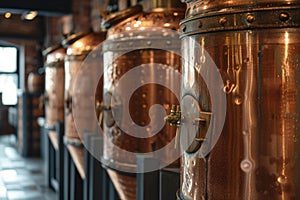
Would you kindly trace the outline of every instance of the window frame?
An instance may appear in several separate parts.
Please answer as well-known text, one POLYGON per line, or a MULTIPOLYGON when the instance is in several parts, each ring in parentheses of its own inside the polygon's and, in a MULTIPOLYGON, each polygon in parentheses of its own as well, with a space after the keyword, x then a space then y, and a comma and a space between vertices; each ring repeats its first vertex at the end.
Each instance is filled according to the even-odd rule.
MULTIPOLYGON (((16 70, 13 72, 6 72, 0 71, 0 75, 16 75, 17 77, 17 91, 20 87, 20 73, 19 75, 20 69, 20 50, 17 46, 11 45, 1 44, 0 42, 0 47, 4 48, 6 47, 10 47, 10 48, 12 47, 16 49, 17 50, 16 55, 16 70)), ((14 104, 8 104, 5 106, 16 106, 18 103, 14 104)), ((1 92, 2 94, 2 91, 1 92)))

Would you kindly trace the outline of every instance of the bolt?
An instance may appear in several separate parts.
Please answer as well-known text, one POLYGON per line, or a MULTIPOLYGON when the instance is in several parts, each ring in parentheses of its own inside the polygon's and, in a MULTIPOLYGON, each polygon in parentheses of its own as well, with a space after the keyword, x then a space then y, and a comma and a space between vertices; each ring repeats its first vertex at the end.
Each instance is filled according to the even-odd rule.
POLYGON ((186 32, 186 25, 182 25, 181 30, 182 32, 186 32))
POLYGON ((246 19, 248 23, 253 23, 255 19, 255 17, 251 14, 247 15, 247 18, 246 19))
POLYGON ((201 28, 203 24, 202 23, 200 20, 198 23, 198 28, 201 28))
POLYGON ((280 12, 279 19, 283 22, 287 21, 290 17, 288 13, 284 12, 282 12, 281 14, 280 12))
POLYGON ((223 27, 227 22, 227 21, 226 17, 222 17, 223 18, 220 18, 219 22, 223 27))

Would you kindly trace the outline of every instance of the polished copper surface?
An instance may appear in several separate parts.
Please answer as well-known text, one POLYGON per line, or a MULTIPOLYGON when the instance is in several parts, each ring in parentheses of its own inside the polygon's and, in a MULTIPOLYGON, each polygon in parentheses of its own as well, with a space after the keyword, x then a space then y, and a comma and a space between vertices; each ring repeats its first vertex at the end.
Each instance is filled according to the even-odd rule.
POLYGON ((106 17, 104 22, 103 25, 104 28, 108 29, 117 24, 127 19, 127 20, 132 17, 138 15, 142 12, 143 12, 143 9, 141 5, 136 5, 134 6, 116 13, 111 14, 106 17))
MULTIPOLYGON (((118 129, 117 126, 112 118, 111 112, 104 112, 108 115, 104 115, 105 131, 105 143, 104 156, 107 158, 112 158, 120 163, 135 164, 136 160, 135 156, 129 157, 125 157, 117 153, 114 149, 116 146, 131 152, 141 152, 143 153, 150 152, 163 147, 173 139, 175 134, 175 128, 167 125, 157 134, 155 136, 147 138, 136 138, 118 129)), ((129 111, 134 122, 140 126, 144 126, 150 122, 149 111, 150 106, 157 104, 163 105, 166 110, 170 112, 170 104, 178 104, 178 101, 175 96, 170 90, 159 85, 153 84, 147 84, 135 91, 130 100, 129 111)), ((180 66, 181 61, 179 56, 172 53, 161 50, 139 50, 137 51, 133 51, 119 57, 113 64, 116 68, 116 73, 110 74, 109 77, 114 77, 114 79, 109 78, 105 84, 107 85, 120 78, 131 69, 144 63, 162 63, 166 64, 169 62, 169 58, 172 57, 172 61, 173 65, 168 67, 173 67, 178 70, 180 66)), ((168 76, 167 69, 161 68, 159 73, 164 77, 168 76)), ((119 89, 125 91, 130 83, 127 84, 119 89)), ((110 99, 104 98, 108 103, 110 102, 110 99)), ((145 74, 142 76, 149 76, 149 74, 145 74)), ((109 92, 106 92, 107 96, 109 97, 109 92)), ((122 109, 117 111, 122 112, 122 109)), ((113 84, 111 88, 113 90, 113 84)), ((119 109, 116 106, 115 109, 119 109)))
MULTIPOLYGON (((70 37, 65 43, 67 47, 67 53, 65 59, 65 104, 66 136, 70 138, 80 140, 79 134, 76 128, 72 111, 73 103, 72 101, 74 93, 74 90, 79 88, 74 88, 76 77, 84 60, 92 50, 98 46, 106 37, 106 32, 100 32, 98 33, 81 34, 71 35, 70 37)), ((78 119, 84 128, 98 125, 90 125, 90 114, 95 112, 95 105, 87 105, 83 94, 82 97, 77 98, 77 103, 75 107, 80 115, 76 115, 81 119, 78 119)), ((101 79, 99 83, 95 92, 95 102, 102 102, 103 80, 101 79)), ((90 90, 90 87, 87 83, 86 85, 82 84, 80 90, 90 90)), ((89 62, 89 66, 93 69, 98 69, 94 67, 90 65, 98 65, 98 63, 93 63, 89 62)), ((95 76, 88 77, 91 79, 97 79, 96 73, 90 73, 95 76)), ((97 116, 100 114, 96 112, 97 116)), ((84 94, 84 92, 81 93, 84 94)))
POLYGON ((152 8, 181 8, 185 9, 186 7, 186 5, 180 1, 176 0, 152 0, 152 8))
POLYGON ((55 46, 55 48, 48 47, 43 53, 46 57, 45 66, 46 70, 45 71, 45 106, 46 124, 49 125, 54 126, 57 121, 64 122, 64 79, 65 81, 64 63, 65 49, 61 46, 55 46))
MULTIPOLYGON (((171 109, 170 104, 178 104, 178 101, 173 93, 168 89, 162 86, 155 84, 143 84, 133 93, 128 105, 121 96, 117 104, 111 105, 111 97, 121 91, 126 91, 130 86, 135 85, 137 80, 141 83, 143 83, 143 79, 154 74, 141 72, 140 76, 136 77, 136 80, 129 80, 125 83, 119 86, 116 92, 117 82, 131 70, 138 66, 150 67, 144 64, 150 64, 159 63, 158 74, 160 74, 160 79, 171 82, 174 81, 172 75, 172 71, 179 71, 181 62, 180 56, 175 52, 180 50, 180 44, 178 36, 173 30, 178 30, 179 26, 179 22, 184 16, 184 10, 176 9, 157 9, 147 13, 141 13, 132 18, 127 19, 110 29, 108 33, 108 38, 105 42, 103 47, 104 51, 104 104, 111 109, 104 112, 104 146, 103 163, 110 168, 109 173, 121 199, 136 199, 136 181, 135 174, 124 173, 124 171, 133 171, 137 168, 135 155, 129 156, 118 153, 117 149, 120 148, 129 152, 138 153, 148 153, 162 148, 172 140, 175 136, 176 128, 167 125, 158 133, 151 137, 143 138, 135 137, 121 130, 114 119, 113 112, 117 113, 121 113, 125 112, 125 105, 129 107, 129 112, 134 123, 140 126, 144 126, 148 125, 150 121, 149 114, 149 108, 156 103, 162 105, 168 113, 171 109), (166 29, 158 29, 158 27, 164 28, 166 29), (167 48, 171 51, 163 50, 167 48)), ((179 151, 174 148, 174 152, 166 152, 165 155, 171 158, 175 151, 179 151)), ((178 161, 172 165, 179 166, 178 161)), ((125 129, 130 128, 127 123, 125 129)), ((129 120, 121 117, 123 121, 129 120)))
POLYGON ((132 199, 132 200, 136 199, 136 186, 137 188, 136 182, 136 178, 135 174, 121 173, 114 170, 108 169, 106 169, 117 191, 120 196, 120 199, 132 199))
MULTIPOLYGON (((205 62, 208 58, 193 42, 197 41, 201 48, 208 52, 218 68, 224 83, 222 91, 226 95, 227 107, 225 123, 220 138, 210 153, 204 158, 200 158, 199 151, 195 153, 184 152, 181 167, 181 178, 180 199, 229 199, 233 200, 248 199, 300 199, 300 177, 299 169, 300 159, 299 143, 300 133, 300 30, 299 17, 292 12, 299 12, 298 7, 293 5, 297 1, 291 1, 291 7, 265 7, 264 12, 255 13, 254 17, 261 16, 272 22, 278 21, 270 28, 265 28, 258 23, 253 26, 237 26, 222 30, 211 27, 204 28, 197 26, 201 17, 189 18, 181 25, 183 35, 182 42, 183 46, 182 51, 183 57, 186 61, 183 67, 183 77, 190 77, 183 79, 182 97, 189 95, 199 100, 199 105, 203 111, 211 111, 213 106, 208 91, 202 78, 197 71, 198 67, 208 67, 205 62), (279 9, 291 17, 285 23, 276 14, 276 19, 272 18, 279 9), (188 85, 194 86, 189 89, 188 85)), ((235 2, 246 5, 247 1, 219 1, 223 11, 231 9, 227 6, 235 2)), ((258 1, 259 5, 287 5, 287 1, 258 1)), ((181 135, 189 134, 186 129, 182 128, 181 135)), ((242 14, 251 13, 251 7, 242 14)), ((241 18, 240 22, 244 19, 247 24, 247 18, 241 18)), ((196 1, 199 5, 205 1, 196 1)))
POLYGON ((257 1, 249 0, 196 0, 183 0, 183 2, 187 2, 187 9, 186 14, 187 18, 198 15, 207 14, 208 14, 212 11, 216 11, 218 14, 235 11, 244 12, 242 11, 248 10, 250 11, 258 9, 259 10, 272 10, 272 8, 277 7, 282 7, 280 8, 289 7, 295 5, 299 5, 299 1, 297 0, 255 0, 257 1))

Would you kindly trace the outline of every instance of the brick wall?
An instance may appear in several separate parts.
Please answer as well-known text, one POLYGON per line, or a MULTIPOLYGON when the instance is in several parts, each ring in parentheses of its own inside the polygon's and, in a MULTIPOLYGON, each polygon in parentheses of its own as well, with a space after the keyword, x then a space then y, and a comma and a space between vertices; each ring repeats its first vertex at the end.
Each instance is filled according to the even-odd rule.
POLYGON ((44 43, 45 48, 60 43, 64 38, 73 33, 77 33, 82 31, 86 31, 90 29, 91 29, 91 0, 73 0, 72 3, 72 15, 68 15, 59 17, 47 17, 46 20, 46 37, 44 43))

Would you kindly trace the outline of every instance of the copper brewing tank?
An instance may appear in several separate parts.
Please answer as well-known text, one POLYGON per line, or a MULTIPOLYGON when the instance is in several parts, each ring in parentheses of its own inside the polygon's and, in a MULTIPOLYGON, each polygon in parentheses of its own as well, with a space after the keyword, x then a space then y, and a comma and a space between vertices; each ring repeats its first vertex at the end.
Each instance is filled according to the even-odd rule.
POLYGON ((46 126, 48 125, 53 127, 57 121, 64 122, 64 82, 65 78, 64 65, 64 58, 66 49, 60 45, 56 45, 47 48, 43 51, 43 55, 46 57, 45 66, 45 110, 46 126))
MULTIPOLYGON (((150 137, 140 138, 132 135, 123 129, 129 130, 132 123, 137 125, 143 127, 150 123, 149 112, 149 108, 155 104, 163 105, 166 112, 170 111, 169 105, 178 102, 174 94, 168 89, 154 83, 148 84, 143 84, 144 79, 153 76, 158 73, 162 81, 175 82, 171 74, 180 70, 181 59, 178 53, 180 49, 180 41, 176 31, 179 29, 179 22, 184 16, 184 9, 178 8, 164 8, 154 9, 150 12, 142 12, 141 6, 136 6, 115 15, 105 23, 108 24, 115 20, 119 20, 122 15, 130 15, 126 19, 121 21, 116 25, 112 27, 108 30, 108 36, 103 46, 104 56, 104 103, 106 110, 104 113, 104 149, 102 162, 106 167, 109 174, 122 200, 131 199, 136 199, 136 176, 135 172, 137 167, 135 153, 148 153, 162 148, 174 138, 175 132, 175 127, 164 126, 156 135, 150 137), (117 82, 132 72, 132 70, 140 66, 144 68, 136 75, 121 84, 117 82), (141 85, 132 94, 128 103, 126 103, 126 98, 122 95, 135 85, 141 85), (156 63, 160 66, 156 72, 148 73, 148 66, 156 63), (124 116, 127 108, 128 109, 133 122, 129 124, 130 119, 124 116), (118 151, 118 147, 132 154, 128 156, 118 151), (121 130, 119 123, 123 126, 121 130)), ((166 157, 171 157, 176 150, 172 148, 173 151, 165 152, 166 157)), ((173 87, 176 87, 176 83, 173 83, 173 87)), ((174 165, 179 166, 177 161, 174 165)), ((180 86, 178 83, 178 91, 180 86)))
POLYGON ((183 66, 182 70, 183 76, 181 92, 181 142, 187 141, 186 136, 193 136, 188 142, 190 148, 184 148, 181 169, 181 187, 178 193, 178 199, 209 199, 213 200, 270 199, 300 199, 300 66, 300 1, 260 0, 256 1, 244 0, 209 1, 199 0, 187 4, 187 18, 181 22, 181 27, 183 66), (197 118, 204 121, 201 125, 189 123, 197 118), (219 129, 221 125, 220 136, 216 138, 219 129), (217 84, 219 75, 221 84, 217 84), (211 87, 213 81, 216 87, 211 87), (224 109, 224 113, 217 109, 224 109), (219 73, 213 75, 212 71, 219 73))
MULTIPOLYGON (((104 40, 106 36, 106 32, 102 31, 97 33, 93 32, 81 32, 70 36, 61 43, 67 48, 65 59, 65 123, 66 141, 74 142, 80 145, 81 141, 80 136, 76 127, 72 110, 72 108, 75 108, 77 113, 76 117, 78 117, 77 122, 80 123, 81 128, 84 128, 87 132, 89 127, 91 127, 90 121, 90 114, 93 113, 96 115, 95 110, 96 105, 91 105, 87 103, 86 95, 90 89, 90 85, 86 84, 80 85, 81 92, 80 93, 81 97, 77 97, 77 101, 76 105, 73 105, 74 90, 76 90, 79 88, 75 88, 75 81, 77 77, 79 71, 85 59, 91 51, 92 51, 104 40)), ((103 78, 99 82, 99 83, 95 92, 95 102, 102 102, 103 84, 103 78)), ((85 65, 90 65, 91 70, 96 69, 96 67, 91 66, 92 64, 96 65, 99 63, 93 63, 89 62, 85 65)), ((97 79, 96 74, 94 73, 90 73, 89 79, 97 79)))
POLYGON ((27 83, 29 93, 30 92, 44 92, 45 88, 45 76, 43 74, 39 74, 35 72, 30 72, 28 76, 27 83))

